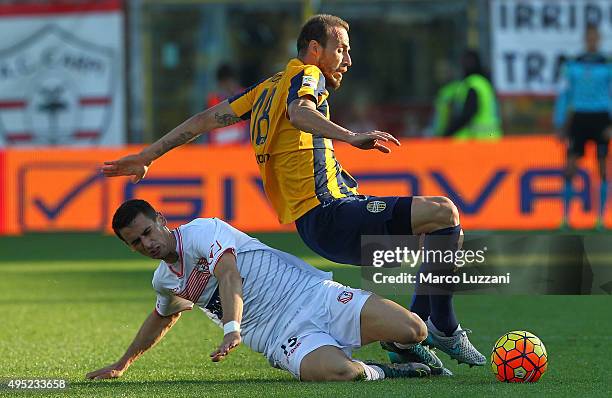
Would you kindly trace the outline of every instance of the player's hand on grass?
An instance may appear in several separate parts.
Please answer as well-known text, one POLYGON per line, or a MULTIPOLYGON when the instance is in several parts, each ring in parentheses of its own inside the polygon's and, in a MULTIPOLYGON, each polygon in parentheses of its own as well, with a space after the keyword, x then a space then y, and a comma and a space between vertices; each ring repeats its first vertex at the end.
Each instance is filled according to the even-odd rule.
POLYGON ((86 375, 86 378, 96 380, 101 379, 105 379, 116 378, 121 377, 127 368, 118 363, 113 364, 98 370, 91 372, 86 375))
POLYGON ((238 331, 229 333, 224 336, 223 341, 220 345, 215 351, 210 354, 211 360, 214 362, 218 362, 225 358, 224 357, 228 355, 231 350, 238 346, 241 342, 241 337, 238 331))
POLYGON ((392 135, 388 133, 376 130, 362 133, 356 133, 352 135, 348 142, 355 147, 366 150, 375 149, 385 153, 390 153, 391 149, 387 146, 390 142, 400 147, 400 142, 392 135))
POLYGON ((132 182, 136 183, 143 179, 147 172, 151 162, 144 159, 139 153, 135 155, 129 155, 114 161, 105 161, 102 170, 103 174, 107 177, 126 176, 132 176, 132 182))

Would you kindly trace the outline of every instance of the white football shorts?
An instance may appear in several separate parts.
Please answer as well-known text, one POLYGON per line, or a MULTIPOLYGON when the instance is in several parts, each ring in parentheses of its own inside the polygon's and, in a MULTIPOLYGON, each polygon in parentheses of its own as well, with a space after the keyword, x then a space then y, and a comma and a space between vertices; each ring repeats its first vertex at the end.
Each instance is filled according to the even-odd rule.
POLYGON ((268 359, 273 366, 286 370, 299 379, 301 362, 306 355, 320 347, 329 345, 338 347, 350 358, 353 349, 361 346, 361 336, 360 319, 361 311, 371 293, 363 290, 351 288, 329 280, 325 280, 310 292, 309 298, 278 338, 268 359))

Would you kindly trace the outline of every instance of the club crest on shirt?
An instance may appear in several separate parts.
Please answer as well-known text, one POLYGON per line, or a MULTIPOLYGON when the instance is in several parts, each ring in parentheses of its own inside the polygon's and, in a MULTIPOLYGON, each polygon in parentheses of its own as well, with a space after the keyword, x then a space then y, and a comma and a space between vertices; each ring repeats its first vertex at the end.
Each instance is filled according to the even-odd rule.
POLYGON ((196 265, 196 269, 200 272, 210 273, 209 272, 209 263, 206 257, 200 257, 197 262, 196 265))
POLYGON ((374 213, 378 213, 384 211, 386 208, 386 203, 383 201, 370 201, 372 202, 368 202, 366 207, 369 212, 374 213))
POLYGON ((316 89, 318 81, 313 77, 311 76, 304 76, 302 80, 302 87, 308 87, 314 90, 316 89))
POLYGON ((342 303, 345 304, 352 300, 353 296, 353 293, 348 291, 342 291, 337 298, 337 302, 338 301, 342 303))

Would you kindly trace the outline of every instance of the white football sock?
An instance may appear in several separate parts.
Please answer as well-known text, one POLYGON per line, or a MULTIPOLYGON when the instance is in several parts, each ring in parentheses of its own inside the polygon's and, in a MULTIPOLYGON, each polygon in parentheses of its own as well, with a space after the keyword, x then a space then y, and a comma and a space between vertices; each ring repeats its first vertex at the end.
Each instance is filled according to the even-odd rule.
POLYGON ((357 363, 363 367, 365 376, 365 380, 370 381, 381 380, 385 378, 385 374, 381 368, 375 365, 368 365, 358 360, 353 360, 353 362, 357 363))
MULTIPOLYGON (((437 329, 436 327, 431 320, 431 318, 428 318, 426 324, 429 330, 433 332, 435 334, 442 337, 448 337, 445 333, 437 329)), ((453 336, 460 330, 461 330, 460 324, 459 323, 456 329, 455 329, 451 335, 452 336, 453 336)))

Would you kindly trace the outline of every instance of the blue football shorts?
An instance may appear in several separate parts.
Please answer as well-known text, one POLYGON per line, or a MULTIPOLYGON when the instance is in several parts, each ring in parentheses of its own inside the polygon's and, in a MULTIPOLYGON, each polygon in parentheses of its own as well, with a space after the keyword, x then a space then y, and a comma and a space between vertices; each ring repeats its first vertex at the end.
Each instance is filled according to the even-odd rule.
POLYGON ((336 199, 312 209, 295 222, 298 232, 305 243, 316 253, 329 260, 339 263, 361 265, 361 235, 412 235, 411 218, 412 197, 401 197, 397 196, 383 197, 359 195, 336 199))

